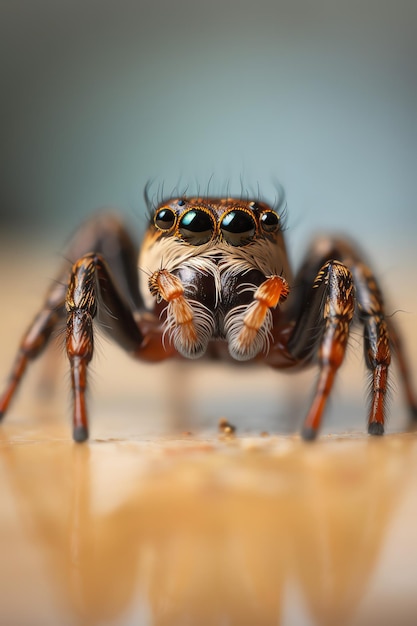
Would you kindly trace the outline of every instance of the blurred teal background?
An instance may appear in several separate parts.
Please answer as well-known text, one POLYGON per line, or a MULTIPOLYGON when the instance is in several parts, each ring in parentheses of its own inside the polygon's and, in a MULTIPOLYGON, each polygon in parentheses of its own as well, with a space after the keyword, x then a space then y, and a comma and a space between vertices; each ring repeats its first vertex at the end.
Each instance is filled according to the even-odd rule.
POLYGON ((145 212, 142 193, 146 181, 153 179, 152 192, 170 194, 175 188, 206 191, 209 180, 211 193, 254 191, 274 201, 278 180, 286 190, 293 257, 298 258, 310 233, 325 230, 345 231, 359 240, 383 270, 394 266, 398 272, 407 260, 416 258, 417 86, 417 3, 413 0, 386 1, 276 0, 214 0, 210 2, 105 0, 2 0, 0 12, 1 123, 1 231, 35 237, 54 233, 56 249, 81 219, 100 206, 116 206, 143 228, 145 212))

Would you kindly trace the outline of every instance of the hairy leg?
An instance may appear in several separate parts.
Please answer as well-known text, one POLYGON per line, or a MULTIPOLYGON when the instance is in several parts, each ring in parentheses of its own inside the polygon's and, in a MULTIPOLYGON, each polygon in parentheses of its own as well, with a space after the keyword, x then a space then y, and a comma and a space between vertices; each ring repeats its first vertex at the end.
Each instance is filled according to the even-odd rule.
POLYGON ((28 365, 28 363, 42 353, 49 341, 52 334, 59 323, 63 321, 65 313, 64 308, 66 285, 58 283, 52 286, 48 293, 43 306, 27 330, 22 339, 10 374, 8 383, 3 393, 0 397, 0 419, 2 419, 9 407, 28 365))
MULTIPOLYGON (((141 340, 134 314, 141 304, 138 288, 137 269, 137 247, 127 230, 115 215, 101 214, 86 222, 74 236, 67 249, 65 256, 73 261, 91 251, 105 253, 109 260, 108 267, 113 277, 101 283, 100 292, 104 305, 99 312, 99 317, 105 330, 126 349, 132 349, 132 339, 136 347, 141 340), (127 310, 132 311, 123 329, 117 321, 127 310), (113 286, 117 281, 117 289, 113 286)), ((56 281, 48 291, 44 303, 23 337, 5 389, 0 398, 0 419, 4 416, 10 405, 29 363, 42 353, 54 332, 65 323, 66 310, 65 301, 71 274, 71 266, 67 261, 56 281)), ((79 336, 82 314, 73 314, 72 322, 74 326, 73 337, 79 336)), ((74 383, 82 387, 84 379, 81 366, 77 366, 74 383)), ((76 295, 80 292, 74 287, 73 304, 78 306, 76 295)), ((76 348, 76 343, 70 349, 76 348)))
POLYGON ((316 357, 320 368, 318 382, 313 400, 303 426, 302 435, 307 440, 314 439, 318 432, 327 401, 333 386, 336 373, 343 361, 349 335, 349 329, 355 309, 354 290, 352 276, 347 267, 336 261, 327 261, 319 271, 313 284, 309 301, 295 327, 294 334, 288 345, 291 354, 298 359, 303 359, 312 354, 313 346, 308 338, 313 330, 316 337, 319 330, 318 348, 316 357))
POLYGON ((364 329, 364 347, 366 364, 371 374, 371 401, 368 422, 368 433, 378 435, 383 434, 385 418, 385 402, 388 386, 388 371, 391 359, 391 346, 399 362, 408 403, 412 416, 417 414, 415 397, 411 386, 410 377, 403 348, 393 323, 386 318, 383 297, 376 278, 354 246, 347 241, 335 238, 320 238, 313 243, 296 277, 293 292, 294 297, 287 314, 288 318, 297 320, 289 345, 290 351, 300 361, 311 362, 315 357, 320 334, 317 330, 320 326, 321 312, 321 301, 313 294, 316 287, 316 276, 320 276, 320 268, 326 260, 333 259, 341 262, 352 273, 358 318, 364 329))
POLYGON ((93 252, 84 256, 75 263, 72 270, 65 304, 67 312, 67 324, 66 347, 71 369, 71 378, 73 394, 73 436, 75 440, 81 442, 88 438, 88 427, 86 403, 85 399, 87 382, 87 368, 93 355, 94 344, 93 321, 97 314, 97 310, 99 305, 105 309, 112 318, 112 335, 123 348, 133 354, 137 353, 144 341, 144 336, 138 326, 131 310, 121 297, 119 293, 106 263, 102 257, 93 252))

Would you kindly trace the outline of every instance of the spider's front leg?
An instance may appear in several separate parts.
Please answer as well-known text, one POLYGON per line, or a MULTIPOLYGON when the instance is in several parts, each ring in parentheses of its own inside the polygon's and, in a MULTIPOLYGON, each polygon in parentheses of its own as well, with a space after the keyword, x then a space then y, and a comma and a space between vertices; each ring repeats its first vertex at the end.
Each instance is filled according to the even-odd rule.
POLYGON ((67 314, 66 348, 71 368, 71 378, 73 394, 73 436, 75 441, 81 442, 88 438, 88 426, 85 396, 87 380, 87 367, 92 358, 94 345, 93 320, 96 316, 99 303, 105 311, 111 312, 112 326, 111 333, 120 345, 129 352, 136 354, 140 349, 144 341, 144 337, 135 320, 132 313, 121 297, 116 288, 106 263, 100 255, 90 253, 78 260, 73 267, 70 280, 65 303, 67 314))
POLYGON ((290 353, 300 359, 311 357, 312 347, 316 342, 307 337, 306 332, 310 334, 319 332, 320 336, 317 358, 320 369, 316 390, 313 400, 303 426, 302 435, 304 439, 310 440, 315 438, 318 432, 326 403, 333 386, 336 373, 343 361, 349 336, 349 331, 355 308, 354 288, 352 274, 346 266, 337 261, 328 261, 320 270, 314 282, 310 301, 298 321, 292 338, 289 343, 290 353))

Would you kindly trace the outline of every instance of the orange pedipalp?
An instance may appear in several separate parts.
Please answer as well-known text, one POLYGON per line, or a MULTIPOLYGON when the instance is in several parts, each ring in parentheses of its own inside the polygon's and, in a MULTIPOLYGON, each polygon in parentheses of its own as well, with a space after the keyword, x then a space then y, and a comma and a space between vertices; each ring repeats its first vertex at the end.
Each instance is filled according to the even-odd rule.
POLYGON ((240 345, 247 348, 254 340, 258 332, 264 323, 265 319, 270 308, 275 308, 279 302, 285 300, 289 292, 289 287, 287 281, 283 278, 279 276, 269 276, 257 289, 254 294, 254 299, 243 319, 243 326, 238 336, 238 341, 240 345))
POLYGON ((283 277, 274 275, 269 277, 259 286, 254 295, 254 299, 265 305, 269 308, 275 308, 280 301, 284 301, 288 295, 289 291, 289 286, 287 282, 283 277))
POLYGON ((191 306, 184 295, 184 289, 180 279, 167 270, 159 270, 152 275, 149 280, 149 286, 152 293, 166 301, 170 307, 176 326, 180 327, 187 336, 188 341, 192 343, 196 343, 198 338, 194 323, 194 314, 191 306))

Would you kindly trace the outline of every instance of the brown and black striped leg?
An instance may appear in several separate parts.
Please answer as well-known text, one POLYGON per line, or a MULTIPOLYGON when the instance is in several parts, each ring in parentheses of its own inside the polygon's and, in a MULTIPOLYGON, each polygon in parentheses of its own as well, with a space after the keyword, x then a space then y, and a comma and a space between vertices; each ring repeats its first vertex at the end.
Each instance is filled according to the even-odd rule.
MULTIPOLYGON (((373 274, 366 264, 353 256, 351 264, 352 273, 354 277, 358 306, 359 317, 364 327, 364 348, 366 364, 371 373, 372 378, 371 385, 371 401, 368 422, 368 433, 374 435, 380 435, 384 434, 386 397, 388 390, 388 372, 391 360, 390 342, 396 342, 398 346, 399 357, 403 360, 399 363, 406 369, 397 335, 390 337, 388 325, 385 318, 383 298, 377 282, 373 274)), ((411 396, 411 385, 408 390, 411 396)), ((394 329, 392 325, 392 333, 394 329)))
POLYGON ((384 435, 386 397, 388 389, 388 371, 391 360, 387 325, 382 315, 371 314, 369 318, 364 320, 364 331, 365 355, 366 363, 372 374, 371 403, 368 421, 368 432, 372 435, 384 435))
POLYGON ((397 359, 401 375, 401 379, 412 419, 417 419, 417 401, 412 387, 410 373, 401 339, 392 319, 386 318, 383 297, 376 279, 368 266, 353 256, 351 268, 354 277, 357 297, 360 320, 364 325, 364 343, 366 363, 372 374, 372 394, 368 428, 369 434, 383 434, 384 430, 385 397, 388 389, 387 377, 392 353, 397 359))
MULTIPOLYGON (((112 278, 108 277, 107 268, 97 274, 94 279, 94 293, 99 290, 100 299, 105 306, 98 308, 98 317, 105 331, 127 351, 138 352, 149 358, 163 358, 156 348, 161 341, 147 341, 147 354, 142 343, 142 334, 138 329, 133 312, 144 307, 138 289, 137 264, 137 247, 128 230, 117 216, 109 214, 99 214, 82 225, 67 248, 65 256, 73 261, 85 258, 93 259, 95 255, 85 255, 93 250, 104 255, 111 270, 112 278), (115 280, 118 286, 117 291, 114 285, 115 280)), ((0 419, 3 418, 10 405, 29 363, 42 353, 57 326, 65 323, 65 301, 71 273, 70 266, 67 262, 57 281, 49 291, 45 303, 23 337, 5 390, 0 397, 0 419)), ((85 387, 85 372, 88 359, 88 346, 84 345, 86 352, 82 358, 76 352, 83 348, 82 342, 88 330, 88 314, 91 318, 91 303, 83 302, 80 278, 82 269, 79 276, 72 279, 72 296, 67 302, 67 312, 72 328, 69 348, 74 360, 73 385, 80 388, 85 387)), ((81 427, 77 431, 82 438, 87 432, 85 402, 84 393, 76 397, 78 422, 81 427)), ((100 267, 105 265, 100 261, 100 267)))
POLYGON ((336 373, 343 361, 349 335, 349 328, 353 317, 355 306, 354 291, 352 275, 347 267, 336 261, 327 261, 320 270, 315 280, 309 301, 295 328, 293 338, 289 343, 289 348, 292 354, 298 358, 306 358, 311 355, 313 344, 305 338, 319 331, 318 348, 319 377, 314 397, 303 426, 302 435, 304 439, 311 440, 315 438, 318 432, 329 395, 332 389, 336 373))
POLYGON ((309 286, 312 282, 314 273, 325 259, 336 259, 342 262, 350 271, 353 277, 358 315, 364 329, 364 348, 366 364, 371 374, 371 397, 368 421, 368 433, 375 435, 382 435, 384 431, 386 407, 386 398, 388 387, 388 373, 391 360, 391 347, 398 360, 408 403, 413 417, 417 417, 417 405, 403 348, 393 322, 386 318, 382 293, 373 273, 362 259, 362 255, 350 242, 337 238, 320 238, 313 243, 297 276, 293 292, 295 296, 289 315, 298 319, 290 344, 297 359, 312 360, 312 350, 317 341, 313 331, 318 326, 316 306, 310 306, 314 302, 309 294, 309 286))
POLYGON ((94 344, 93 321, 97 314, 98 306, 102 305, 102 317, 106 316, 111 328, 106 329, 122 347, 133 354, 137 352, 142 344, 144 338, 136 323, 132 312, 119 293, 115 285, 106 263, 100 255, 92 253, 84 256, 73 266, 65 304, 67 312, 67 326, 66 347, 71 369, 71 377, 73 393, 73 437, 75 441, 82 442, 88 438, 88 423, 86 403, 87 369, 93 355, 94 344))
POLYGON ((10 405, 29 363, 42 353, 46 346, 54 330, 59 323, 63 321, 65 315, 64 306, 66 290, 66 285, 57 283, 49 290, 44 306, 35 318, 23 337, 19 347, 18 353, 15 359, 6 389, 0 397, 0 419, 2 419, 10 405))

